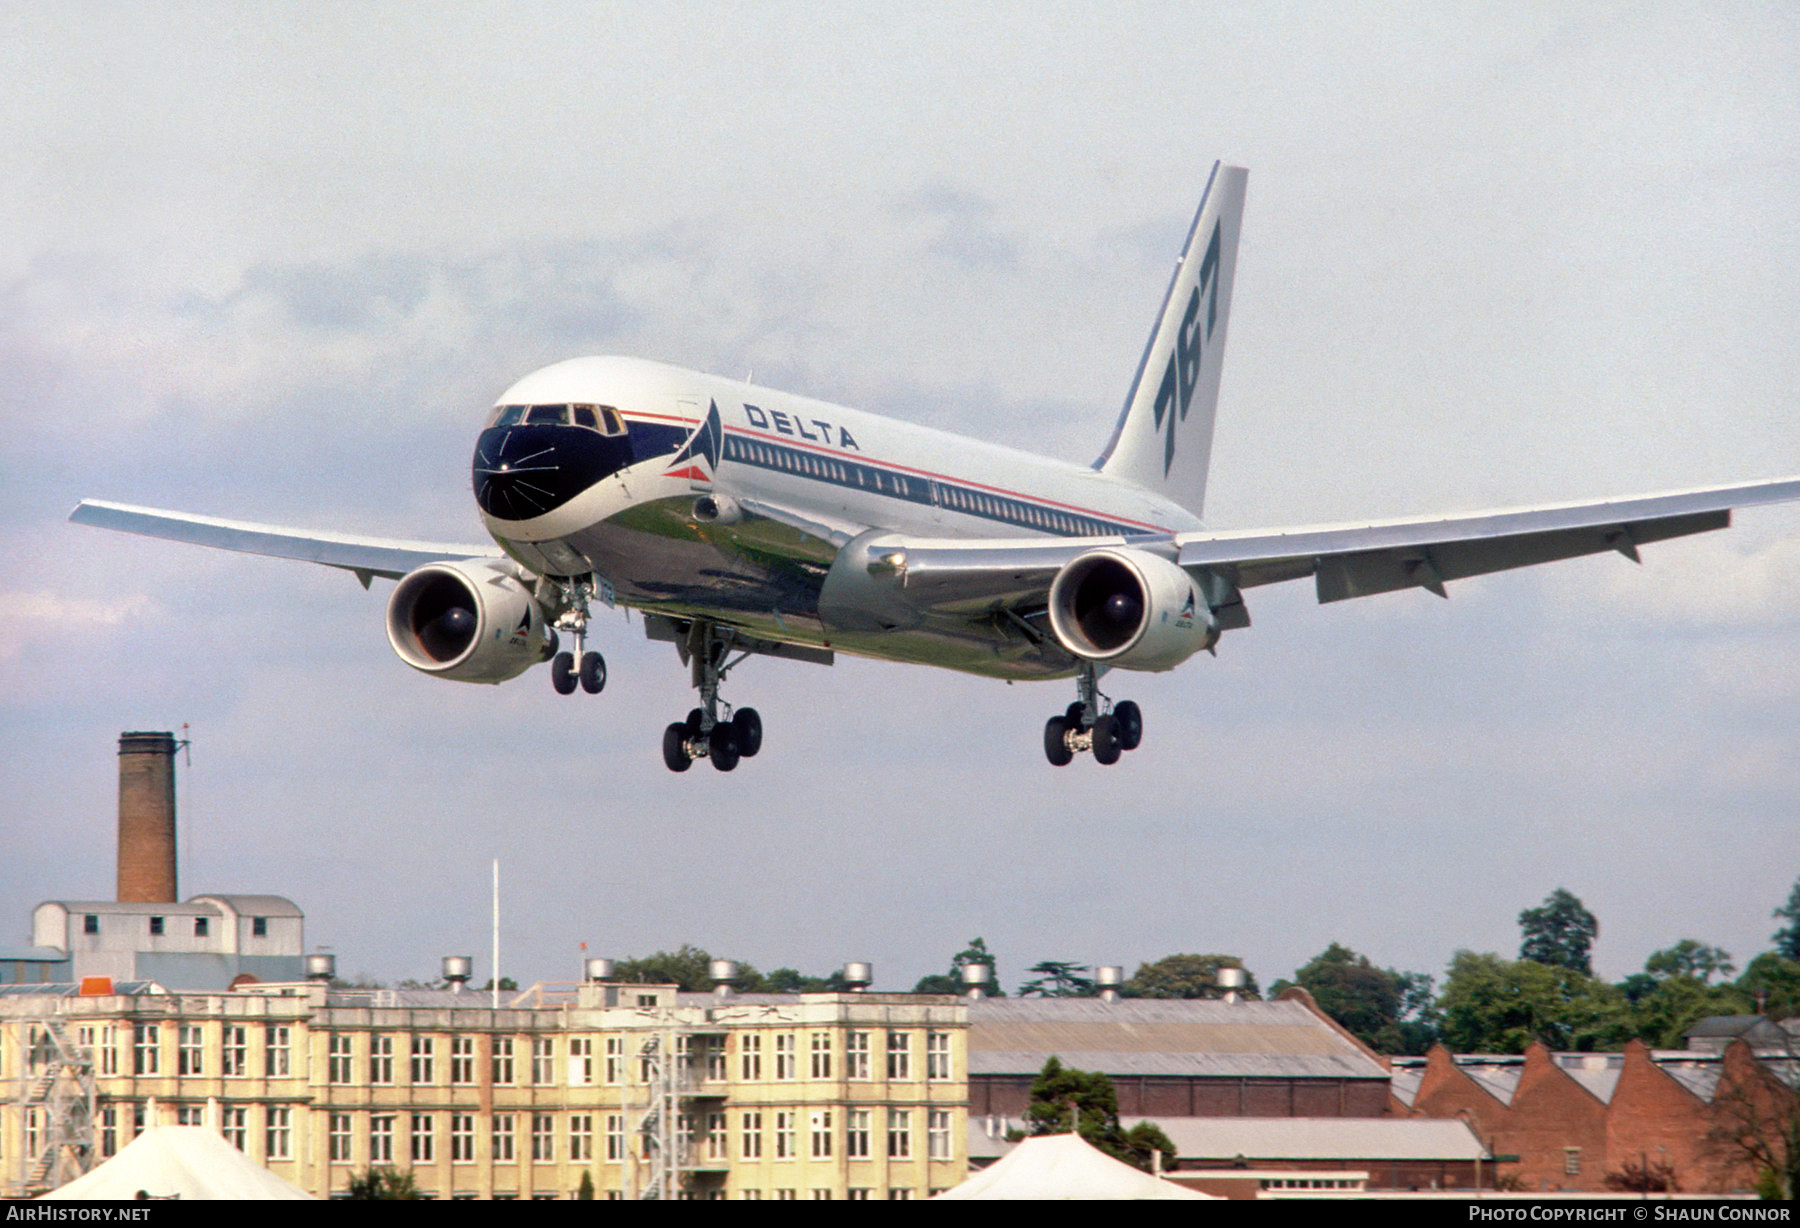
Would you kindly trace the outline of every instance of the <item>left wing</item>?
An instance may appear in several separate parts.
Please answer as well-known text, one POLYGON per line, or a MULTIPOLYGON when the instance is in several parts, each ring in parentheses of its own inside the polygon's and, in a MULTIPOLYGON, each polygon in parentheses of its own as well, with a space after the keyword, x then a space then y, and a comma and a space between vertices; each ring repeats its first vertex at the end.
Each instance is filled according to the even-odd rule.
POLYGON ((367 587, 374 575, 396 580, 424 564, 447 560, 502 557, 496 546, 410 541, 315 532, 86 499, 71 512, 70 522, 174 541, 314 563, 349 570, 367 587))
POLYGON ((1105 546, 1139 548, 1177 563, 1199 581, 1223 628, 1249 625, 1237 589, 1312 576, 1321 603, 1418 586, 1442 596, 1447 581, 1611 550, 1636 560, 1638 545, 1728 527, 1732 509, 1800 499, 1800 477, 1655 495, 1426 518, 1266 530, 1200 531, 1161 536, 1066 539, 912 539, 874 532, 852 542, 832 573, 863 572, 848 589, 859 589, 865 606, 878 590, 920 611, 973 616, 1007 610, 1022 614, 1043 606, 1050 583, 1067 563, 1090 550, 1105 546))

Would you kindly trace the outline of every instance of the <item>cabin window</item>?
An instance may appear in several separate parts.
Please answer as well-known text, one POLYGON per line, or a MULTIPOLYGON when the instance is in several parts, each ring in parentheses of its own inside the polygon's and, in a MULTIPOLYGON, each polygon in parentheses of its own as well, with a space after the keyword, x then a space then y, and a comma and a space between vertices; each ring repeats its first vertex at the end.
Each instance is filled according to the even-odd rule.
POLYGON ((567 425, 569 405, 539 405, 528 408, 525 420, 525 425, 567 425))

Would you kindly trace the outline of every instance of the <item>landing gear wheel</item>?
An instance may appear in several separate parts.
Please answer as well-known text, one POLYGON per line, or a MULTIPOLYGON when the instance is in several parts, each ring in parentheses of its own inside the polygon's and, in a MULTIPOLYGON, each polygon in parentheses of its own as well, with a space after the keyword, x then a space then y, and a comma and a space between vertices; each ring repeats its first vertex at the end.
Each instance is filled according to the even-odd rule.
POLYGON ((607 677, 606 665, 600 653, 592 651, 583 652, 580 660, 579 679, 582 689, 589 694, 599 694, 604 688, 607 677))
POLYGON ((740 754, 732 723, 721 722, 715 725, 709 737, 709 756, 715 769, 725 773, 733 770, 739 764, 740 754))
POLYGON ((663 738, 663 758, 668 769, 675 772, 684 772, 691 766, 692 760, 687 749, 687 730, 684 724, 677 722, 669 725, 665 730, 663 738))
POLYGON ((744 758, 754 757, 762 747, 763 729, 759 714, 752 708, 738 708, 730 722, 735 736, 735 741, 739 754, 744 758))
POLYGON ((558 694, 567 695, 573 693, 577 685, 572 654, 566 651, 556 653, 552 661, 551 674, 554 689, 558 694))
POLYGON ((1118 740, 1122 751, 1134 751, 1141 743, 1143 731, 1143 723, 1141 711, 1135 702, 1127 700, 1115 706, 1113 715, 1118 727, 1118 740))
POLYGON ((1082 719, 1085 711, 1084 706, 1079 700, 1070 704, 1065 712, 1064 718, 1067 728, 1078 730, 1082 727, 1082 719))
POLYGON ((1118 722, 1115 716, 1108 714, 1097 718, 1092 727, 1092 750, 1096 761, 1103 765, 1111 765, 1118 761, 1122 752, 1118 722))
POLYGON ((1046 724, 1044 732, 1044 747, 1047 759, 1054 766, 1065 766, 1072 761, 1073 755, 1067 744, 1066 737, 1069 727, 1066 717, 1051 717, 1046 724))
POLYGON ((686 719, 684 726, 691 738, 697 738, 701 735, 704 719, 704 713, 702 709, 696 708, 691 710, 686 719))

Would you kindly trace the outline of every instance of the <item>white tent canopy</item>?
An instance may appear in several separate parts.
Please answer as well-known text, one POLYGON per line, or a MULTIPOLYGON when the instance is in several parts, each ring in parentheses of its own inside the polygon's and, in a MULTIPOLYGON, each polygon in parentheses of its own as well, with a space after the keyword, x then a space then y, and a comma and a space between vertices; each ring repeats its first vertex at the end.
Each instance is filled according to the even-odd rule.
POLYGON ((1206 1200, 1212 1197, 1148 1174, 1102 1153, 1075 1134, 1038 1136, 1026 1139, 1004 1157, 960 1185, 936 1197, 944 1199, 1007 1200, 1206 1200))
POLYGON ((41 1197, 52 1200, 132 1200, 142 1192, 154 1198, 179 1198, 185 1200, 310 1200, 309 1194, 258 1165, 210 1128, 194 1126, 156 1126, 147 1129, 105 1164, 41 1197))

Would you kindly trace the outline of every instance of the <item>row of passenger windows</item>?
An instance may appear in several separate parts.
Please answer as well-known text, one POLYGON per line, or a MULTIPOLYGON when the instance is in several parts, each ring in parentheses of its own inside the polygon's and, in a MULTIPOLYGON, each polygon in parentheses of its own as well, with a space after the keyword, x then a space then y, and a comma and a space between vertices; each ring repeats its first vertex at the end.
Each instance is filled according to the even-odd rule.
POLYGON ((1114 524, 960 486, 905 475, 869 465, 820 456, 812 452, 730 436, 726 440, 725 458, 783 472, 795 473, 839 485, 871 491, 914 502, 1046 532, 1070 536, 1095 536, 1132 531, 1130 527, 1114 524))
POLYGON ((606 435, 622 435, 626 433, 625 423, 616 408, 602 405, 574 403, 570 404, 508 405, 499 407, 489 421, 489 427, 530 425, 575 426, 597 431, 606 435))

